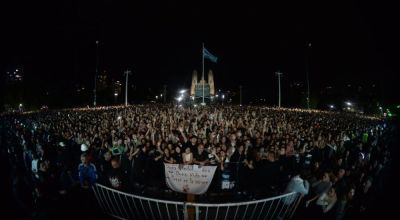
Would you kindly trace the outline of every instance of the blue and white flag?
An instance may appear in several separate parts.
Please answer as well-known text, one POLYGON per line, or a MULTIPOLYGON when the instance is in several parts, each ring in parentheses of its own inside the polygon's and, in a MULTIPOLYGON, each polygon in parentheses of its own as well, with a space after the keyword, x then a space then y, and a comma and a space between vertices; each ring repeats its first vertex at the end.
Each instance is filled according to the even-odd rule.
POLYGON ((215 63, 217 63, 217 60, 218 58, 212 54, 205 48, 203 46, 203 56, 204 58, 208 58, 210 60, 215 63))

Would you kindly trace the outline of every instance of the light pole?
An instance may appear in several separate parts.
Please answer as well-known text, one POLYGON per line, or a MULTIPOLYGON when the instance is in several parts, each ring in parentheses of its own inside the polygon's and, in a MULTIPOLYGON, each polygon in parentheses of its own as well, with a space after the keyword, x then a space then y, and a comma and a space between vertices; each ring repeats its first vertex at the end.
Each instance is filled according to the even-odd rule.
POLYGON ((163 101, 165 105, 166 101, 166 97, 167 89, 166 91, 167 86, 165 85, 164 84, 163 95, 163 101))
POLYGON ((99 60, 99 56, 98 52, 99 48, 99 41, 96 41, 96 65, 94 81, 94 99, 93 104, 95 108, 97 104, 97 80, 98 72, 99 60))
POLYGON ((125 106, 129 105, 128 104, 128 77, 131 73, 131 71, 129 70, 127 70, 123 73, 126 75, 125 90, 125 106))
POLYGON ((240 106, 242 106, 242 85, 239 86, 240 92, 240 106))
POLYGON ((307 95, 306 99, 307 105, 307 109, 310 109, 310 93, 309 76, 309 48, 311 48, 311 43, 309 43, 307 47, 306 56, 306 73, 307 89, 307 95))
POLYGON ((278 78, 278 106, 280 109, 281 105, 281 77, 283 73, 279 72, 277 72, 275 73, 278 78))
POLYGON ((203 105, 204 107, 205 103, 205 85, 204 70, 204 42, 202 45, 202 101, 201 105, 203 105))

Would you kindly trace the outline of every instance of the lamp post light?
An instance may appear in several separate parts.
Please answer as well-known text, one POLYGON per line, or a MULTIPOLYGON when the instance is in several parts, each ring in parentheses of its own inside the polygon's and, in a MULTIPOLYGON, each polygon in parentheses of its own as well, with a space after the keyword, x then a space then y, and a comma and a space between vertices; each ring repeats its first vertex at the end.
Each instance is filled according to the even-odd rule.
POLYGON ((306 55, 306 74, 307 90, 307 98, 306 96, 307 109, 310 109, 310 91, 309 74, 309 64, 310 60, 309 56, 310 54, 310 50, 312 45, 309 41, 307 48, 306 55))
POLYGON ((281 77, 283 73, 279 72, 277 72, 275 73, 278 78, 278 106, 280 109, 281 105, 281 77))
POLYGON ((118 95, 120 95, 116 92, 114 92, 114 103, 117 103, 118 95))
POLYGON ((99 42, 97 39, 96 44, 96 66, 95 70, 94 85, 94 91, 93 89, 94 95, 93 106, 96 107, 97 103, 97 81, 99 66, 99 53, 98 55, 99 49, 99 42))
POLYGON ((239 88, 240 89, 240 93, 239 102, 240 106, 242 106, 242 85, 240 85, 239 88))
POLYGON ((129 105, 128 104, 128 77, 131 73, 131 71, 129 70, 127 70, 123 73, 126 75, 125 90, 125 106, 129 105))

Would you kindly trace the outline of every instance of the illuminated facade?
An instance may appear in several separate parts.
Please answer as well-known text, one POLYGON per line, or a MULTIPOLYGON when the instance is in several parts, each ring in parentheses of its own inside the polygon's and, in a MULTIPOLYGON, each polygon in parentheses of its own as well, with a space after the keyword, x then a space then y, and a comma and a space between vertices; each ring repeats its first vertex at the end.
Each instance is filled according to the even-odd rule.
POLYGON ((193 99, 202 98, 203 96, 203 88, 204 90, 204 97, 208 99, 213 97, 215 94, 215 87, 213 73, 210 69, 208 73, 208 77, 207 82, 203 77, 199 82, 198 79, 198 75, 196 70, 194 70, 192 76, 192 80, 190 92, 190 96, 195 98, 193 99))

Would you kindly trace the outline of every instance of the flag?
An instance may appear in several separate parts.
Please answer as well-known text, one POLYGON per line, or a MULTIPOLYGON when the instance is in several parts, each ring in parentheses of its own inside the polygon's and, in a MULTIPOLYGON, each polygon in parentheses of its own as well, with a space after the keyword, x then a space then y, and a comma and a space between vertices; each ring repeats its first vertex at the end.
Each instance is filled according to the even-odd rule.
POLYGON ((203 58, 207 58, 212 61, 212 62, 217 63, 217 60, 218 58, 212 54, 205 48, 203 46, 203 58))

